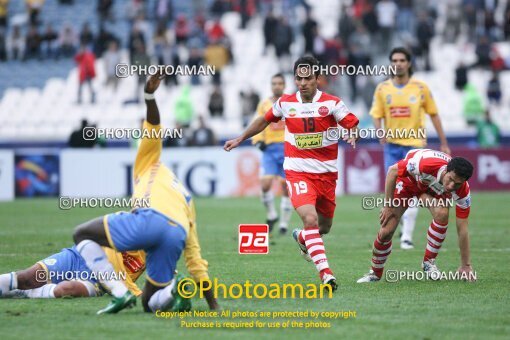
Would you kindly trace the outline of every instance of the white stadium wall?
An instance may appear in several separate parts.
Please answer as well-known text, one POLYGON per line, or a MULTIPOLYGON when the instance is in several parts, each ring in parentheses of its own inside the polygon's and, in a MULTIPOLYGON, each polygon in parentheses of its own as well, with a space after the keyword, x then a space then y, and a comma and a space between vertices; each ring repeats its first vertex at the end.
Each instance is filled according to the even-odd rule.
POLYGON ((14 173, 15 169, 14 164, 14 152, 11 150, 0 150, 0 201, 8 201, 14 199, 15 191, 15 177, 14 173))

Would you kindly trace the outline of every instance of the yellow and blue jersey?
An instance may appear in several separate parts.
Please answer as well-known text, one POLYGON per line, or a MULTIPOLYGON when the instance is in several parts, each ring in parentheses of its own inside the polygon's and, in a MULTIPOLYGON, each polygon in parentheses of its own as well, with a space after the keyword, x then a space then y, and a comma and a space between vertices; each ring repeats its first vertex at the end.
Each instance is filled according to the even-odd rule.
POLYGON ((399 137, 397 130, 404 131, 412 131, 416 132, 411 136, 417 138, 387 138, 387 142, 404 146, 410 146, 420 148, 426 146, 426 140, 419 137, 418 130, 425 129, 425 114, 432 115, 439 114, 436 105, 428 86, 424 82, 411 78, 408 83, 403 86, 396 86, 391 79, 385 81, 379 84, 375 91, 370 114, 373 118, 380 118, 384 119, 384 126, 386 130, 392 130, 387 133, 391 136, 399 137))
MULTIPOLYGON (((252 138, 252 143, 254 144, 261 141, 268 145, 276 143, 284 143, 285 125, 284 121, 281 120, 275 123, 272 123, 263 131, 252 138)), ((263 116, 272 108, 273 102, 271 98, 267 98, 259 103, 257 108, 256 117, 263 116)))

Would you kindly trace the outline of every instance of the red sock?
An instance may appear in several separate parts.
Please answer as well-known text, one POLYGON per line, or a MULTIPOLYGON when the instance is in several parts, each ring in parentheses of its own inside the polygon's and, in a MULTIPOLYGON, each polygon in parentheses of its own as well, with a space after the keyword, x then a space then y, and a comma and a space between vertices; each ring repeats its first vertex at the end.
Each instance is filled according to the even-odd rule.
POLYGON ((380 278, 384 270, 384 265, 387 259, 391 252, 392 248, 392 241, 384 242, 380 241, 379 234, 373 244, 373 246, 372 269, 376 275, 380 278))
POLYGON ((304 237, 305 245, 310 256, 320 274, 321 279, 326 274, 334 275, 330 269, 325 252, 325 248, 321 237, 319 233, 319 227, 312 227, 310 228, 306 228, 300 233, 301 237, 304 237))
POLYGON ((433 220, 430 225, 428 230, 427 237, 427 244, 424 257, 424 262, 430 259, 434 259, 436 258, 444 240, 446 236, 447 224, 441 224, 433 220))

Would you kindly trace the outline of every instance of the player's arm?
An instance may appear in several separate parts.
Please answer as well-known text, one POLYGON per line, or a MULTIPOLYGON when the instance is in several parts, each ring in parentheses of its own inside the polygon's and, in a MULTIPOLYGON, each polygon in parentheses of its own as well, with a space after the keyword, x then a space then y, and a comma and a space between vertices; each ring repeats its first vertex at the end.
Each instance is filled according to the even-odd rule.
POLYGON ((244 141, 263 131, 270 123, 264 116, 260 116, 255 119, 240 136, 234 139, 227 141, 224 146, 224 150, 229 151, 237 147, 244 141))
POLYGON ((440 151, 449 154, 451 153, 442 125, 439 115, 435 114, 430 116, 433 125, 437 133, 440 140, 440 151))
MULTIPOLYGON (((382 128, 382 124, 383 118, 379 118, 373 117, 372 119, 374 127, 377 130, 375 131, 383 129, 382 128)), ((384 145, 386 143, 386 139, 383 135, 383 137, 379 139, 379 143, 382 145, 384 145)))
POLYGON ((470 250, 470 245, 468 227, 468 220, 471 202, 470 191, 468 182, 465 182, 456 194, 460 197, 456 200, 456 224, 458 236, 458 240, 461 258, 461 265, 458 270, 458 272, 468 274, 468 278, 471 282, 471 276, 469 275, 473 270, 471 265, 470 250))
MULTIPOLYGON (((252 144, 258 148, 262 151, 266 150, 265 135, 265 130, 263 130, 263 131, 259 133, 252 137, 252 144)), ((254 119, 264 116, 263 106, 263 102, 259 102, 254 119)))
MULTIPOLYGON (((386 178, 385 187, 385 202, 392 202, 394 197, 394 192, 396 187, 396 183, 398 175, 398 163, 389 167, 386 178)), ((380 216, 380 221, 381 227, 384 227, 391 219, 395 217, 395 214, 392 206, 388 206, 385 205, 381 211, 380 216)))
MULTIPOLYGON (((380 84, 376 89, 374 94, 372 106, 369 113, 372 118, 374 126, 376 130, 382 129, 382 123, 384 116, 384 103, 381 97, 381 95, 380 84)), ((380 144, 385 144, 386 142, 386 138, 384 137, 379 140, 380 144)))
POLYGON ((159 86, 160 82, 163 77, 158 75, 150 76, 145 86, 144 92, 149 96, 145 96, 145 101, 147 110, 146 117, 147 122, 153 125, 160 125, 160 117, 159 110, 153 95, 159 86))
POLYGON ((338 124, 349 131, 349 135, 343 137, 343 140, 349 144, 355 149, 356 142, 359 138, 358 128, 359 120, 356 115, 349 111, 349 110, 342 100, 338 99, 333 109, 333 115, 338 124))
POLYGON ((430 90, 425 84, 423 87, 423 97, 424 95, 423 107, 425 111, 430 117, 433 125, 437 133, 440 140, 440 151, 449 154, 451 153, 442 125, 440 118, 438 114, 438 110, 430 90))
POLYGON ((458 236, 458 240, 461 258, 461 265, 458 271, 462 273, 463 272, 467 273, 469 279, 469 273, 473 271, 471 264, 470 251, 470 245, 468 229, 468 218, 462 218, 456 217, 456 223, 458 236))
MULTIPOLYGON (((154 75, 149 77, 144 90, 146 109, 146 119, 143 126, 144 131, 150 131, 155 133, 161 129, 160 122, 160 116, 158 107, 154 97, 154 93, 158 88, 162 78, 160 75, 154 75)), ((155 163, 159 161, 162 149, 162 140, 159 138, 142 138, 141 141, 136 158, 134 166, 134 176, 135 178, 146 170, 155 163)))
POLYGON ((283 115, 283 111, 281 105, 281 97, 273 105, 271 109, 267 111, 264 115, 256 118, 247 128, 242 135, 234 139, 230 140, 225 143, 224 148, 227 152, 239 146, 243 141, 256 135, 263 131, 269 124, 273 122, 277 122, 282 119, 283 115))

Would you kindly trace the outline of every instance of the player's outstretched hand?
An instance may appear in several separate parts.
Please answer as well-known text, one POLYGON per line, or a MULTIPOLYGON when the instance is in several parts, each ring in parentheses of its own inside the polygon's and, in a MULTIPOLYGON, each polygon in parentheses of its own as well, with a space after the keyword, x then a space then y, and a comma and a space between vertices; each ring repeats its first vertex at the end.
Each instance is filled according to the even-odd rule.
POLYGON ((242 143, 242 139, 240 137, 230 140, 228 140, 224 145, 224 149, 225 151, 229 151, 237 147, 242 143))
POLYGON ((441 145, 440 147, 440 151, 449 155, 451 155, 451 151, 448 145, 441 145))
POLYGON ((353 127, 355 128, 350 129, 348 135, 343 137, 342 139, 347 143, 351 145, 355 150, 356 146, 356 142, 359 138, 359 132, 358 127, 353 127))
POLYGON ((357 138, 353 137, 350 138, 346 136, 342 138, 344 139, 343 140, 347 143, 351 145, 354 149, 356 148, 356 144, 357 138))
POLYGON ((147 93, 154 93, 157 89, 159 86, 162 79, 164 79, 165 75, 162 73, 158 74, 157 74, 149 76, 147 81, 145 87, 144 91, 147 93))
POLYGON ((462 275, 464 273, 465 273, 465 277, 467 277, 467 281, 472 282, 476 281, 476 274, 470 274, 473 273, 473 269, 471 265, 466 265, 468 266, 460 266, 457 271, 458 273, 462 275))

